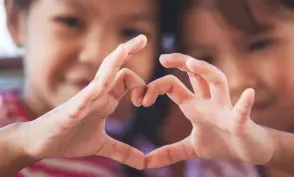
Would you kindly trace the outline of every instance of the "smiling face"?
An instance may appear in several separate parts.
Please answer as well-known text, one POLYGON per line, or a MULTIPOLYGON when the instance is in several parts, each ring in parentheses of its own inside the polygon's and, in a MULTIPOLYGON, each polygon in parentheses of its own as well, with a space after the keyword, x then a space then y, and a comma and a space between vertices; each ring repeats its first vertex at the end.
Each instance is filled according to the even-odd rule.
MULTIPOLYGON (((116 0, 53 0, 49 1, 45 0, 37 0, 32 2, 29 9, 24 13, 20 11, 18 20, 15 24, 11 22, 13 38, 22 42, 26 50, 25 64, 26 86, 25 96, 38 105, 35 109, 41 109, 43 111, 54 108, 68 99, 88 84, 94 77, 98 68, 106 55, 113 51, 118 45, 142 33, 148 37, 148 43, 145 49, 133 56, 131 60, 124 65, 124 67, 131 69, 146 81, 152 76, 157 53, 159 33, 158 25, 159 21, 156 1, 144 0, 127 0, 123 2, 116 0)), ((8 4, 13 2, 11 0, 7 0, 8 4)))
MULTIPOLYGON (((252 118, 255 122, 278 129, 291 131, 294 127, 294 96, 293 92, 294 86, 294 18, 289 16, 283 18, 282 15, 278 15, 270 11, 259 1, 255 1, 251 9, 257 22, 263 25, 253 33, 245 33, 228 22, 225 18, 223 14, 216 10, 209 10, 202 8, 193 8, 187 11, 184 16, 185 20, 183 27, 182 40, 184 51, 195 58, 205 60, 221 69, 227 75, 231 94, 231 100, 235 103, 245 88, 254 88, 256 92, 256 101, 252 113, 252 118)), ((287 10, 288 15, 294 15, 292 11, 287 10)))

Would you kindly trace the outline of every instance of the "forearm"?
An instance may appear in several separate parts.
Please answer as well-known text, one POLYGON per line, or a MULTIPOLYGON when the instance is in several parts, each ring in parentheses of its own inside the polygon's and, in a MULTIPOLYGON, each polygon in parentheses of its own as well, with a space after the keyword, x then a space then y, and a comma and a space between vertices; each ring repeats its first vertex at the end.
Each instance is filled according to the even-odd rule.
POLYGON ((0 128, 0 176, 7 177, 13 176, 16 173, 28 165, 33 164, 31 163, 37 162, 25 154, 23 152, 21 147, 17 144, 19 141, 19 133, 17 130, 18 124, 13 124, 2 128, 0 128))
POLYGON ((273 156, 269 163, 267 165, 284 171, 285 172, 289 173, 294 174, 294 167, 293 169, 294 163, 294 134, 290 133, 283 132, 271 129, 268 129, 270 133, 274 140, 275 147, 275 151, 273 156))

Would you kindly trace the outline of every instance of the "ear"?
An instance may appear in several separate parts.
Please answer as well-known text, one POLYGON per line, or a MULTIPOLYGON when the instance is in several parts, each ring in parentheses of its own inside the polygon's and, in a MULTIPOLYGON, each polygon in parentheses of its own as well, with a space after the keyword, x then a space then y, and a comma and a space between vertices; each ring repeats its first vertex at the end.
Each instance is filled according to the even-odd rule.
POLYGON ((23 35, 25 15, 25 10, 23 10, 15 6, 14 1, 15 0, 5 0, 5 5, 7 20, 7 26, 13 40, 16 45, 22 45, 24 41, 23 40, 23 35))

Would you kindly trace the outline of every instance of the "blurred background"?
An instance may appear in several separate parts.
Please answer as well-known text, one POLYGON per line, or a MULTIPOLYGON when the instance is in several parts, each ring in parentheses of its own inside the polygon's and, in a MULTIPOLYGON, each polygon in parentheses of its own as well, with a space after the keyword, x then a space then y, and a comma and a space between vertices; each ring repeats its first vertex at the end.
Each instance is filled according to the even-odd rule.
POLYGON ((6 19, 4 7, 4 0, 0 0, 0 86, 1 90, 3 90, 20 87, 22 82, 22 76, 23 76, 22 72, 21 51, 21 49, 18 49, 13 43, 10 36, 6 26, 6 19))

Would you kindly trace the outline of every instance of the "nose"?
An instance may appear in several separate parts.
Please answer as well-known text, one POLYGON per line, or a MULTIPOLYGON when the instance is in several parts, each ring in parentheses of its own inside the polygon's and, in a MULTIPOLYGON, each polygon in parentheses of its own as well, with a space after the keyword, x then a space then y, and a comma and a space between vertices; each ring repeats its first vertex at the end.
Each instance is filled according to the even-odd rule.
POLYGON ((100 66, 106 56, 116 47, 114 43, 117 43, 113 37, 104 32, 96 32, 95 34, 89 35, 84 39, 81 53, 80 54, 79 59, 81 63, 87 64, 93 67, 94 65, 97 69, 100 66))

